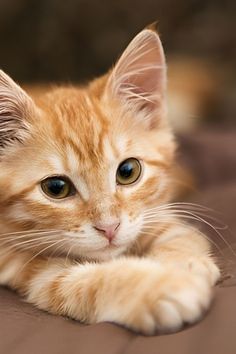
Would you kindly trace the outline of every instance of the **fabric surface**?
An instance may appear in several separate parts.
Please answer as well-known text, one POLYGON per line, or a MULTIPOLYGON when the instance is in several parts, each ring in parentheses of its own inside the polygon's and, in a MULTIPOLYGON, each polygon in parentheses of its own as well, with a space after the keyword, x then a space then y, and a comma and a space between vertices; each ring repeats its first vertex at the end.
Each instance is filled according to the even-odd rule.
MULTIPOLYGON (((178 354, 236 354, 236 348, 236 283, 232 277, 230 281, 231 286, 226 286, 228 282, 219 285, 216 290, 216 297, 211 309, 202 321, 175 334, 149 337, 142 336, 110 323, 105 323, 86 326, 72 320, 58 316, 50 315, 33 307, 25 302, 15 293, 5 288, 0 288, 0 354, 40 354, 44 353, 57 354, 95 354, 152 354, 156 353, 167 354, 174 352, 178 354)), ((209 206, 220 212, 225 223, 229 224, 229 229, 226 230, 227 240, 234 244, 234 235, 236 235, 236 219, 235 215, 236 195, 236 132, 209 132, 200 132, 191 136, 180 138, 181 143, 180 154, 187 165, 193 170, 196 175, 201 192, 195 192, 189 200, 209 206)), ((221 258, 222 264, 227 262, 227 251, 221 258)), ((234 262, 229 271, 234 275, 234 262)), ((221 239, 222 248, 228 249, 221 239)))

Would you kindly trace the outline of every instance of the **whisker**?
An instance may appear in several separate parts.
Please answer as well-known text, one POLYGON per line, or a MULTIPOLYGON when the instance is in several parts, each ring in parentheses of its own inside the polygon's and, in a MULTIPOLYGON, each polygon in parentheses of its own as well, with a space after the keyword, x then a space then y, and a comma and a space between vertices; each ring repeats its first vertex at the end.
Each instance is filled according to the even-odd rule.
MULTIPOLYGON (((55 250, 53 250, 51 254, 50 254, 48 258, 48 262, 55 256, 53 255, 57 255, 57 253, 60 249, 65 247, 65 243, 66 244, 68 240, 64 238, 64 242, 55 248, 55 250)), ((59 252, 58 254, 60 254, 59 252)))
MULTIPOLYGON (((215 242, 205 234, 199 230, 197 230, 198 233, 205 238, 216 247, 216 248, 223 257, 224 255, 221 249, 217 243, 215 242)), ((183 222, 178 222, 174 220, 170 220, 169 218, 166 218, 166 223, 165 220, 161 219, 161 223, 172 224, 180 226, 183 226, 183 222)), ((145 225, 144 223, 143 229, 145 234, 145 228, 152 229, 153 229, 153 226, 145 225)), ((195 233, 196 231, 190 224, 187 225, 189 229, 194 231, 195 233)), ((157 236, 157 233, 154 233, 155 236, 157 236)), ((150 223, 149 221, 148 223, 150 223)))
MULTIPOLYGON (((201 221, 211 227, 216 233, 218 228, 223 230, 227 228, 227 225, 224 225, 224 227, 215 226, 213 225, 205 219, 203 218, 203 214, 205 217, 205 214, 199 213, 201 212, 196 213, 190 210, 178 209, 168 208, 164 208, 159 212, 167 212, 167 214, 168 216, 170 212, 173 213, 177 213, 180 215, 185 214, 190 215, 196 218, 196 220, 201 221)), ((149 217, 157 216, 161 213, 158 214, 153 212, 151 213, 146 213, 144 216, 145 220, 146 219, 149 217)), ((214 218, 207 216, 208 219, 213 219, 214 221, 214 218)), ((218 222, 218 221, 216 218, 215 220, 218 222)))
POLYGON ((45 235, 47 236, 48 235, 59 234, 63 231, 46 231, 48 232, 38 233, 30 233, 19 236, 14 237, 11 235, 3 237, 0 236, 0 243, 4 244, 5 241, 16 241, 31 237, 39 236, 42 237, 45 235))
POLYGON ((45 241, 33 240, 36 242, 31 242, 25 246, 25 244, 23 248, 21 243, 11 245, 6 247, 7 251, 15 250, 24 252, 25 251, 35 250, 37 248, 42 246, 43 245, 47 244, 51 244, 56 241, 51 239, 46 239, 45 241))
POLYGON ((215 227, 209 222, 202 217, 190 211, 174 209, 170 210, 165 210, 163 209, 162 211, 158 213, 154 213, 151 215, 145 216, 144 218, 146 221, 148 216, 150 219, 159 218, 164 211, 167 212, 163 215, 170 218, 175 217, 179 218, 192 220, 200 222, 202 222, 212 229, 220 238, 231 251, 235 256, 236 254, 232 247, 218 230, 220 228, 215 227))
POLYGON ((0 232, 0 239, 3 236, 23 234, 32 233, 39 233, 52 232, 56 232, 61 231, 63 230, 53 229, 39 229, 35 230, 31 229, 31 230, 18 231, 7 233, 5 233, 1 234, 0 232))
POLYGON ((175 213, 181 217, 185 217, 186 216, 185 214, 189 215, 191 217, 197 221, 198 221, 202 222, 208 226, 214 231, 216 232, 216 233, 221 239, 231 250, 234 254, 234 250, 231 247, 231 246, 225 239, 221 234, 216 227, 202 217, 194 214, 193 212, 188 211, 184 211, 174 210, 175 213), (184 214, 181 214, 182 213, 184 214))
MULTIPOLYGON (((28 237, 34 236, 33 237, 36 235, 27 234, 29 235, 25 235, 25 237, 21 237, 20 240, 17 238, 11 238, 7 239, 7 238, 2 241, 0 238, 0 246, 7 246, 8 244, 12 245, 14 241, 14 244, 23 244, 29 242, 39 242, 42 240, 44 240, 54 236, 53 234, 47 235, 49 234, 45 234, 41 236, 39 235, 37 235, 37 237, 32 239, 28 237), (26 237, 26 241, 25 239, 26 237)), ((58 233, 55 234, 58 235, 58 233)))
POLYGON ((65 263, 67 264, 69 257, 69 256, 72 251, 72 249, 73 249, 75 245, 73 244, 72 244, 68 251, 66 256, 65 263))
POLYGON ((152 208, 147 209, 147 211, 153 210, 157 210, 168 207, 169 206, 185 206, 197 208, 203 210, 207 210, 212 212, 216 212, 216 211, 206 206, 200 204, 185 202, 172 202, 174 203, 169 203, 160 205, 152 208))
MULTIPOLYGON (((175 211, 176 210, 179 212, 193 212, 197 215, 207 217, 207 219, 208 219, 212 220, 218 224, 217 227, 215 224, 215 227, 222 230, 227 228, 228 226, 214 217, 208 214, 209 215, 204 214, 206 213, 202 211, 212 211, 208 208, 204 208, 200 207, 201 208, 195 207, 197 208, 193 207, 189 208, 190 210, 181 209, 185 206, 180 204, 179 209, 172 209, 175 207, 174 204, 178 206, 178 203, 175 203, 171 204, 167 204, 156 208, 156 211, 162 211, 171 210, 175 211)), ((147 216, 155 214, 155 212, 153 211, 149 211, 150 209, 143 215, 147 216)), ((192 202, 190 205, 194 205, 192 202)), ((151 208, 154 210, 155 210, 155 208, 151 208)))
POLYGON ((19 272, 21 272, 26 266, 28 264, 31 262, 40 255, 52 247, 53 247, 59 243, 66 241, 63 239, 61 239, 44 248, 31 257, 20 269, 19 272))

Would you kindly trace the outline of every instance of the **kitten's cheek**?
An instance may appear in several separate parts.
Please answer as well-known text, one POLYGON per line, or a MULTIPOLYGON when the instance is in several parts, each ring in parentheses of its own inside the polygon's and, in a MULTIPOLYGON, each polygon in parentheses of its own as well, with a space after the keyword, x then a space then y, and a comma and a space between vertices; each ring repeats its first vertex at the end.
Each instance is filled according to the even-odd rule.
POLYGON ((133 222, 126 220, 126 222, 122 222, 121 226, 117 235, 115 242, 117 245, 122 246, 126 245, 128 247, 136 240, 141 232, 142 226, 142 219, 143 218, 139 217, 134 221, 133 222))

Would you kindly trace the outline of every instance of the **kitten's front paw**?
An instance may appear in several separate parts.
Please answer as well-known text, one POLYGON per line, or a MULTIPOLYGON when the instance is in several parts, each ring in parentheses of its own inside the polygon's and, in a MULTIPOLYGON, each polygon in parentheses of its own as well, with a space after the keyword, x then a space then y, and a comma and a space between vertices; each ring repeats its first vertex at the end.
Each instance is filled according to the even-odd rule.
POLYGON ((152 294, 152 313, 155 317, 156 329, 161 332, 171 332, 179 330, 184 324, 192 324, 200 319, 209 306, 212 298, 212 286, 206 278, 199 276, 195 276, 184 271, 182 274, 167 274, 167 278, 163 279, 163 283, 158 290, 158 294, 157 299, 152 294), (154 300, 157 304, 153 304, 154 300))
POLYGON ((212 298, 212 282, 205 273, 197 273, 186 270, 169 267, 168 269, 160 269, 151 262, 146 262, 145 266, 141 270, 137 268, 132 270, 127 268, 126 275, 120 278, 119 283, 116 290, 111 283, 110 294, 99 317, 99 321, 110 321, 118 323, 139 332, 146 334, 153 334, 157 332, 171 332, 179 330, 183 325, 193 323, 199 320, 209 306, 212 298))
POLYGON ((201 276, 205 277, 210 281, 211 285, 215 285, 217 281, 218 281, 220 277, 220 273, 219 269, 216 265, 212 260, 211 258, 207 257, 197 258, 190 259, 189 264, 189 268, 190 272, 198 274, 201 276))

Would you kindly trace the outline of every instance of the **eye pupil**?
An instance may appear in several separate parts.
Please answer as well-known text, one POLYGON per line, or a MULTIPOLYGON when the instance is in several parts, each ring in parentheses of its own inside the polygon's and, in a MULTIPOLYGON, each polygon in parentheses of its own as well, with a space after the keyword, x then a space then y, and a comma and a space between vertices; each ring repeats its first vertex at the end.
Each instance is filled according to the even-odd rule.
POLYGON ((118 168, 117 171, 116 179, 118 184, 123 185, 128 185, 133 183, 137 181, 139 178, 141 174, 141 165, 139 161, 137 159, 133 158, 129 158, 121 163, 118 168))
POLYGON ((52 194, 57 195, 58 195, 62 192, 65 187, 65 181, 57 179, 53 180, 48 182, 48 188, 52 194))
POLYGON ((120 167, 119 171, 120 175, 124 178, 128 178, 132 175, 133 171, 133 165, 129 162, 125 162, 127 163, 122 164, 120 167))

